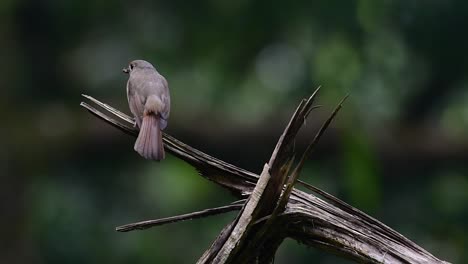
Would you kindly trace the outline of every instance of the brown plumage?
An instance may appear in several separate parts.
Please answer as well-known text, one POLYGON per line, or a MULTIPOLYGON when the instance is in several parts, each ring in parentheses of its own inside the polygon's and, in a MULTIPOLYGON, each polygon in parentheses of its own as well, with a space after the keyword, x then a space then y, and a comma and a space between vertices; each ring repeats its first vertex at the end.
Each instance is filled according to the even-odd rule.
POLYGON ((142 60, 136 60, 131 62, 127 68, 122 70, 130 75, 127 84, 127 96, 130 109, 135 118, 137 126, 141 129, 135 144, 134 149, 144 158, 157 161, 163 160, 165 156, 162 138, 162 134, 161 130, 165 129, 170 111, 170 97, 168 84, 165 78, 157 72, 155 68, 149 62, 142 60))

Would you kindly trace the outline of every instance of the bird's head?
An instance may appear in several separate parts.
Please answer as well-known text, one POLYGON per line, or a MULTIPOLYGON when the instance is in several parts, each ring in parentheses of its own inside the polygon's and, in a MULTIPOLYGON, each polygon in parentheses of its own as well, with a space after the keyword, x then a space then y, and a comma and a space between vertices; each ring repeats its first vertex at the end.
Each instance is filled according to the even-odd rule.
POLYGON ((154 69, 153 65, 150 63, 144 60, 135 60, 131 62, 130 62, 128 66, 122 70, 123 72, 129 74, 133 71, 139 69, 154 69))

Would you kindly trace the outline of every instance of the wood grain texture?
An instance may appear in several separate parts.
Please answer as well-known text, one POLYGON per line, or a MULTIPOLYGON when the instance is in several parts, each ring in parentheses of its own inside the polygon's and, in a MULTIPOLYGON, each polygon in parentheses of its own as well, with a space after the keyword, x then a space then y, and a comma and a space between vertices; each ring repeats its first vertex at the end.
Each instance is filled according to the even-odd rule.
MULTIPOLYGON (((247 199, 236 218, 222 230, 216 239, 199 260, 198 263, 269 263, 273 260, 276 249, 287 236, 301 243, 323 249, 343 257, 364 263, 448 263, 437 258, 421 247, 381 222, 322 190, 297 180, 304 158, 292 170, 295 153, 293 144, 295 136, 313 107, 312 103, 318 89, 307 99, 302 100, 288 125, 280 138, 269 162, 260 176, 206 154, 166 134, 162 135, 167 152, 191 165, 205 178, 222 187, 238 198, 247 199), (311 193, 304 192, 292 187, 297 182, 304 185, 311 193), (255 191, 255 195, 250 195, 255 191)), ((138 131, 132 118, 113 108, 89 96, 85 97, 114 116, 109 116, 87 103, 80 104, 94 115, 129 135, 136 136, 138 131)), ((302 157, 306 157, 318 140, 311 140, 311 149, 303 153, 302 157)), ((333 113, 327 122, 331 122, 336 113, 333 113)), ((317 133, 319 139, 324 130, 317 133)))

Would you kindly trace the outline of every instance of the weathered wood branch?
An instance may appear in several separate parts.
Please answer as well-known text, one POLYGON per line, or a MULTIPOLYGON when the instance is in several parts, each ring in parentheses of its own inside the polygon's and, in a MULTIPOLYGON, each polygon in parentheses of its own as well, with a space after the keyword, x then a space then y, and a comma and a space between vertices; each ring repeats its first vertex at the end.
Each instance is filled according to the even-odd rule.
POLYGON ((289 173, 294 159, 294 141, 299 130, 312 108, 312 104, 319 89, 317 89, 308 100, 303 100, 294 114, 278 142, 268 164, 266 164, 258 182, 246 205, 234 223, 233 229, 227 238, 221 237, 197 263, 269 263, 274 257, 276 250, 287 234, 281 226, 288 223, 281 220, 278 216, 284 212, 295 183, 307 156, 341 107, 341 103, 326 122, 309 145, 291 174, 289 173), (263 219, 267 221, 257 221, 263 219), (218 247, 222 244, 222 248, 218 247))
MULTIPOLYGON (((195 212, 181 215, 158 219, 152 220, 147 220, 116 227, 116 231, 122 232, 126 232, 136 230, 140 230, 147 229, 153 227, 170 223, 173 223, 200 218, 220 214, 237 210, 241 210, 243 204, 237 203, 234 204, 228 205, 220 207, 207 209, 200 211, 195 212)), ((245 202, 245 199, 240 201, 245 202)))
MULTIPOLYGON (((205 178, 227 189, 237 197, 247 198, 235 220, 224 228, 218 237, 197 263, 267 263, 271 261, 277 248, 285 238, 289 237, 307 245, 325 249, 339 255, 364 263, 448 263, 438 259, 416 244, 382 223, 324 191, 302 182, 301 183, 314 193, 308 193, 292 188, 296 182, 306 158, 341 106, 341 103, 317 134, 293 170, 294 156, 294 138, 313 108, 312 103, 317 93, 318 88, 310 98, 301 102, 281 137, 268 164, 265 165, 261 176, 210 156, 179 141, 164 133, 164 143, 167 151, 190 164, 205 178)), ((138 132, 133 119, 119 111, 88 96, 84 96, 116 117, 108 116, 87 103, 80 103, 91 113, 129 135, 136 136, 138 132)), ((212 208, 206 211, 129 225, 135 228, 161 224, 203 216, 207 212, 211 213, 212 208)), ((239 204, 227 208, 239 210, 239 204)), ((222 207, 219 212, 226 209, 222 207)))

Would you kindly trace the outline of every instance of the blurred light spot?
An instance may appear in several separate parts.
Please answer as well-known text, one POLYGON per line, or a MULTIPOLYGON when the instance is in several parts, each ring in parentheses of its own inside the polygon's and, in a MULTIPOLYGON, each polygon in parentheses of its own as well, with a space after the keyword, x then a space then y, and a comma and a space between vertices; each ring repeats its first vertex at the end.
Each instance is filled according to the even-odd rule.
POLYGON ((256 69, 257 75, 262 84, 269 88, 279 91, 286 91, 297 87, 304 75, 305 67, 305 63, 301 55, 296 49, 284 44, 274 44, 267 47, 261 51, 257 58, 256 65, 256 69))
POLYGON ((373 123, 380 123, 391 118, 391 117, 395 116, 396 109, 393 101, 394 97, 391 92, 380 77, 374 75, 366 74, 359 83, 362 85, 353 90, 353 95, 350 99, 354 101, 358 111, 361 116, 365 117, 366 122, 373 123), (372 108, 372 112, 368 110, 372 108))
POLYGON ((57 103, 58 104, 54 104, 48 105, 41 110, 38 115, 37 124, 39 132, 43 137, 53 139, 58 139, 67 136, 71 131, 74 126, 73 118, 70 112, 65 105, 57 103))
POLYGON ((226 98, 224 106, 229 114, 228 115, 235 123, 254 125, 259 123, 269 114, 270 114, 277 104, 279 100, 278 96, 273 93, 260 84, 258 79, 252 76, 248 76, 239 86, 237 91, 226 98))
POLYGON ((353 97, 361 113, 369 123, 379 123, 383 121, 388 121, 399 117, 402 105, 413 87, 418 87, 417 83, 421 80, 425 73, 418 64, 418 60, 410 57, 406 47, 398 34, 386 31, 385 33, 375 34, 369 35, 364 50, 364 59, 362 75, 352 91, 353 97))
POLYGON ((325 87, 329 87, 338 91, 348 90, 355 86, 362 73, 362 64, 357 50, 352 46, 349 43, 346 39, 340 36, 335 36, 322 44, 319 49, 316 57, 313 61, 314 65, 313 73, 313 77, 318 79, 321 85, 325 87))

